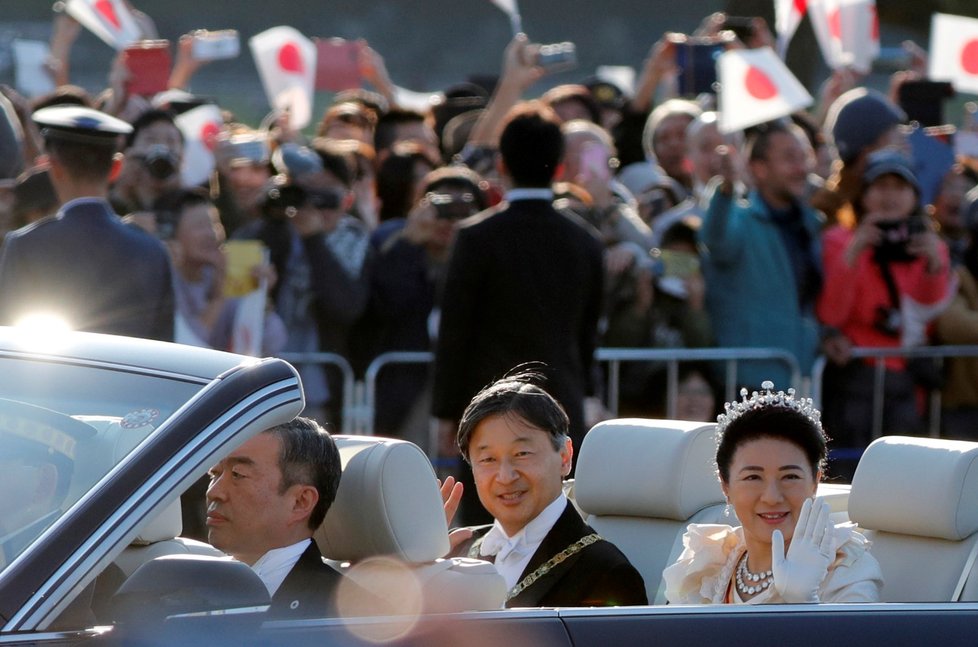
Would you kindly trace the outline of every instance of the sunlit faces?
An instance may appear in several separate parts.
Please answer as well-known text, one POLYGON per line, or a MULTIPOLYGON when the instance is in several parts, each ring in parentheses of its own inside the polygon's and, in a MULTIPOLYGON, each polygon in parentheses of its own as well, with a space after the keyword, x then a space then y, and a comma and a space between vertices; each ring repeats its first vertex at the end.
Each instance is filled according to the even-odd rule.
POLYGON ((247 441, 209 470, 210 482, 207 492, 207 513, 208 541, 217 548, 251 565, 269 550, 293 544, 312 532, 305 530, 309 513, 319 498, 314 487, 297 483, 280 492, 282 476, 278 463, 281 450, 281 439, 270 433, 261 433, 247 441))
POLYGON ((484 507, 498 521, 509 536, 513 536, 560 495, 563 477, 569 474, 572 463, 573 449, 569 438, 564 442, 559 451, 554 449, 549 433, 530 425, 516 414, 498 414, 487 417, 476 426, 470 439, 469 454, 478 495, 484 507))
POLYGON ((905 180, 894 174, 887 174, 881 176, 872 182, 864 191, 862 199, 864 209, 867 214, 876 213, 881 214, 887 220, 902 220, 908 218, 916 208, 917 196, 912 186, 905 180))
POLYGON ((658 163, 668 175, 677 179, 683 177, 688 173, 686 153, 686 130, 691 120, 691 116, 684 114, 674 114, 664 118, 659 124, 655 132, 653 143, 653 147, 658 163))
POLYGON ((223 227, 220 222, 217 211, 211 204, 195 204, 185 208, 176 231, 176 238, 180 246, 181 259, 185 262, 204 265, 216 262, 216 257, 225 238, 223 227))
POLYGON ((788 208, 792 202, 801 198, 807 193, 807 177, 814 165, 814 154, 810 145, 803 135, 793 132, 778 132, 771 134, 767 152, 764 158, 751 161, 750 167, 759 190, 766 201, 774 208, 788 208))
POLYGON ((744 443, 737 448, 732 457, 729 472, 729 483, 720 483, 742 525, 749 552, 753 555, 770 555, 770 549, 765 550, 752 547, 761 544, 770 544, 772 532, 776 529, 781 530, 787 546, 790 541, 804 500, 815 495, 820 473, 813 473, 811 464, 800 446, 785 440, 767 437, 761 437, 744 443))

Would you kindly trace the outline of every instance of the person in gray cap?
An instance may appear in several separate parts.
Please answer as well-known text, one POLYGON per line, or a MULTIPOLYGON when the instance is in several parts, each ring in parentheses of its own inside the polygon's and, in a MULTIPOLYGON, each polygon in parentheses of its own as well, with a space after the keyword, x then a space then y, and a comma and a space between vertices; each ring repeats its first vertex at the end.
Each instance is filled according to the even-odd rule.
POLYGON ((832 174, 826 184, 826 190, 819 191, 813 198, 813 206, 824 212, 830 221, 852 222, 852 200, 860 190, 866 157, 874 151, 889 147, 896 147, 910 155, 910 150, 905 132, 901 125, 906 123, 907 117, 903 110, 878 91, 862 87, 857 87, 844 93, 835 100, 828 109, 824 130, 838 161, 832 174))
POLYGON ((62 208, 56 214, 8 234, 0 248, 0 323, 12 325, 39 314, 59 316, 73 329, 163 340, 173 340, 174 314, 171 270, 166 250, 159 241, 139 229, 124 224, 107 203, 109 181, 118 160, 116 155, 120 139, 132 130, 127 123, 96 110, 79 106, 54 106, 36 111, 32 118, 41 130, 50 169, 50 178, 62 208))

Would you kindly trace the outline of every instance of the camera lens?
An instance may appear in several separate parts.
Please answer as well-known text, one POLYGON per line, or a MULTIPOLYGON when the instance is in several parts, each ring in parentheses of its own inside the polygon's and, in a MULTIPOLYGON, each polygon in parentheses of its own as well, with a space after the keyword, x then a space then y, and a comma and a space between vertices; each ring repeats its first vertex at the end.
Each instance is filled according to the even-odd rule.
POLYGON ((174 175, 177 171, 179 162, 176 155, 168 148, 162 145, 153 145, 148 149, 146 153, 142 158, 142 163, 152 177, 162 180, 167 179, 174 175))

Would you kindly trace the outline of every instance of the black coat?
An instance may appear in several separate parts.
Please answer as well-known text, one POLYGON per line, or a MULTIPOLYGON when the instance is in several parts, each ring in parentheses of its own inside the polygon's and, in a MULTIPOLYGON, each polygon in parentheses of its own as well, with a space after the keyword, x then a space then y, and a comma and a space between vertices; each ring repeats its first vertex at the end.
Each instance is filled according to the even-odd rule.
POLYGON ((272 598, 268 614, 276 619, 317 618, 336 617, 336 591, 343 576, 325 562, 315 541, 313 540, 290 571, 272 598))
POLYGON ((554 209, 548 200, 517 200, 469 218, 459 229, 447 268, 435 362, 433 413, 440 418, 458 420, 472 397, 482 388, 523 362, 538 361, 546 363, 546 389, 563 405, 571 420, 571 438, 578 447, 584 435, 583 400, 592 390, 591 375, 602 303, 603 261, 601 243, 588 226, 554 209))
POLYGON ((24 315, 36 312, 56 312, 67 318, 72 329, 172 341, 174 325, 174 301, 170 260, 163 244, 151 235, 133 226, 124 224, 106 202, 92 199, 6 235, 0 254, 0 324, 11 325, 24 315))
MULTIPOLYGON (((585 547, 552 568, 548 572, 506 603, 506 607, 612 606, 648 604, 645 585, 641 576, 624 555, 614 544, 604 540, 600 540, 585 547)), ((520 581, 556 555, 578 540, 595 532, 581 518, 574 506, 570 502, 533 555, 520 577, 520 581)), ((474 542, 484 536, 492 526, 473 527, 473 537, 455 549, 453 555, 466 557, 474 542)))

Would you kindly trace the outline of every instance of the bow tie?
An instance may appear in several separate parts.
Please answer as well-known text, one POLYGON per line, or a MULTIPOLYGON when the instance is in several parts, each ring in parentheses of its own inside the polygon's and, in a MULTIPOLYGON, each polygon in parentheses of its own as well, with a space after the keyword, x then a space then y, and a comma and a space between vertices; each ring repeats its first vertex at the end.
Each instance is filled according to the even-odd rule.
POLYGON ((485 536, 481 544, 479 552, 481 556, 485 556, 494 555, 496 564, 502 562, 511 556, 516 559, 526 555, 529 547, 526 545, 523 533, 518 533, 516 537, 512 538, 506 537, 495 525, 485 536))

